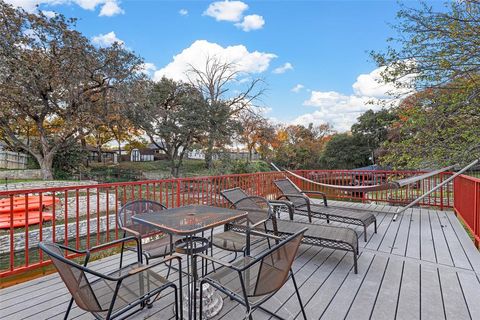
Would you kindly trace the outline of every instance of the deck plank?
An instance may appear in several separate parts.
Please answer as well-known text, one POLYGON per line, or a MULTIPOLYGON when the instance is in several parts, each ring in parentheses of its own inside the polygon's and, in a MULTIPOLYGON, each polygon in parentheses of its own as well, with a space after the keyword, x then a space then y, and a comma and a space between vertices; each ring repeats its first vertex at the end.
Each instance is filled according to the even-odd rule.
POLYGON ((418 264, 410 262, 404 262, 403 267, 402 279, 398 303, 397 306, 396 319, 403 320, 420 319, 420 267, 418 264))

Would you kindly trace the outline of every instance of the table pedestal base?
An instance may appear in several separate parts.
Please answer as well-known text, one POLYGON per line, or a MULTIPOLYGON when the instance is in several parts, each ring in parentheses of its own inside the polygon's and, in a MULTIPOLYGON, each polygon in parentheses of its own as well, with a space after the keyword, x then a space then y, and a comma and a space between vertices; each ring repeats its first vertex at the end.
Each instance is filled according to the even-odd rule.
MULTIPOLYGON (((223 300, 220 294, 210 285, 205 283, 203 286, 203 319, 208 319, 213 317, 218 314, 221 310, 223 306, 223 300)), ((188 290, 185 290, 183 296, 183 311, 184 317, 188 317, 188 311, 190 299, 188 292, 188 290)), ((197 302, 197 318, 199 318, 199 311, 200 291, 197 286, 197 291, 195 295, 197 302)), ((193 309, 193 302, 192 307, 193 309)))

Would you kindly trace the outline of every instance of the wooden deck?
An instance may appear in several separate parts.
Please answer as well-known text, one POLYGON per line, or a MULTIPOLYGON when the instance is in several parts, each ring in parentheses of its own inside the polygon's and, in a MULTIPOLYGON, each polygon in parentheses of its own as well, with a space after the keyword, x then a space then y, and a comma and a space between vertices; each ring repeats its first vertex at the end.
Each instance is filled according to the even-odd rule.
MULTIPOLYGON (((351 253, 302 245, 293 267, 309 319, 480 319, 480 254, 452 212, 415 208, 400 216, 396 222, 392 221, 394 207, 331 201, 331 206, 366 208, 375 212, 378 222, 378 233, 373 235, 373 227, 369 228, 367 243, 360 238, 359 274, 355 275, 353 270, 351 253)), ((0 319, 61 319, 66 309, 70 296, 57 274, 54 274, 4 289, 0 291, 0 319)), ((291 319, 302 319, 291 281, 264 306, 282 316, 291 319)), ((138 312, 133 319, 169 319, 173 317, 172 304, 173 298, 170 294, 155 303, 153 308, 138 312)), ((221 313, 216 319, 243 319, 245 309, 227 298, 221 313)), ((107 271, 115 267, 118 256, 113 256, 92 263, 96 270, 107 271)), ((90 319, 82 310, 76 308, 71 311, 71 318, 90 319)), ((258 310, 254 315, 254 319, 268 319, 267 315, 258 310)), ((216 256, 228 258, 225 252, 217 251, 216 256)), ((262 250, 266 245, 260 244, 254 250, 262 250)), ((165 267, 158 267, 158 272, 163 273, 165 267)), ((356 230, 361 235, 361 227, 356 230)))

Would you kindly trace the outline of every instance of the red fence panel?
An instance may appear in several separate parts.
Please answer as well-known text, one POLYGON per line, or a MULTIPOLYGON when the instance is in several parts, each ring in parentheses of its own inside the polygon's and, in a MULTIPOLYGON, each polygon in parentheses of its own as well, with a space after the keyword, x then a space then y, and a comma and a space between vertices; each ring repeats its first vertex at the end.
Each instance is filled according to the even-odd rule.
POLYGON ((474 239, 476 246, 479 247, 480 239, 480 179, 462 175, 460 175, 454 179, 455 198, 454 199, 454 209, 456 214, 461 217, 465 225, 469 230, 474 239))
MULTIPOLYGON (((161 202, 168 207, 175 207, 190 204, 202 204, 218 206, 227 206, 226 202, 220 195, 221 190, 236 187, 240 187, 250 194, 275 199, 279 194, 272 181, 284 177, 282 172, 260 172, 258 173, 157 180, 47 188, 40 189, 0 191, 0 200, 5 203, 0 208, 0 216, 8 217, 7 228, 0 228, 0 278, 48 264, 49 260, 37 248, 38 241, 55 241, 81 250, 116 239, 123 234, 118 230, 117 221, 118 210, 127 202, 136 199, 149 199, 161 202), (26 212, 24 219, 33 219, 38 214, 39 223, 14 228, 15 210, 26 212), (23 204, 18 204, 19 197, 26 197, 23 204)), ((445 179, 450 174, 443 174, 436 178, 427 179, 418 184, 397 190, 367 193, 356 192, 352 193, 324 188, 297 178, 291 178, 301 189, 314 190, 326 192, 329 198, 356 201, 386 202, 392 204, 404 204, 445 179)), ((329 184, 345 185, 356 184, 374 184, 381 183, 423 173, 416 171, 360 171, 338 170, 299 170, 295 172, 312 180, 329 184)), ((432 194, 420 204, 439 207, 450 207, 453 203, 453 185, 447 185, 441 192, 432 194)), ((474 217, 466 215, 465 219, 474 230, 478 230, 478 215, 474 217)), ((479 188, 477 184, 477 210, 478 211, 479 188)), ((456 191, 462 194, 464 187, 459 187, 461 191, 456 191)), ((460 208, 462 212, 472 210, 460 208)))

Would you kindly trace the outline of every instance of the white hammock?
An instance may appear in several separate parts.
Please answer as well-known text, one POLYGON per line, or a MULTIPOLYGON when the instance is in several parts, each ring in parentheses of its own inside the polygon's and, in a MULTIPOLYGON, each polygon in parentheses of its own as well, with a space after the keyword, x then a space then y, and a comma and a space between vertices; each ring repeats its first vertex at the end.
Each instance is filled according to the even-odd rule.
POLYGON ((278 171, 287 173, 297 178, 310 183, 327 188, 335 189, 344 191, 355 192, 368 192, 385 190, 396 189, 415 183, 419 181, 449 170, 455 167, 453 165, 419 175, 398 180, 380 184, 370 185, 364 186, 360 185, 356 186, 349 186, 328 184, 317 182, 307 178, 301 176, 295 173, 285 169, 283 171, 278 168, 275 164, 271 163, 272 166, 278 171))

